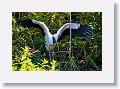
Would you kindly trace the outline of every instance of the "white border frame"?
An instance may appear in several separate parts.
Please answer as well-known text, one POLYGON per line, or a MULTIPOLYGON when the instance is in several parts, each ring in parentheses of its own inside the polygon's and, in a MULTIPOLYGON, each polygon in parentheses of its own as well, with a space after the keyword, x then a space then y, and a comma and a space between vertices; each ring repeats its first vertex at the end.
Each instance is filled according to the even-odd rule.
POLYGON ((21 1, 15 0, 5 0, 0 3, 1 8, 0 9, 1 13, 0 20, 0 38, 1 42, 0 47, 0 78, 1 82, 6 83, 114 83, 114 5, 113 0, 50 0, 52 1, 44 0, 19 0, 21 1), (18 71, 19 72, 12 71, 12 12, 54 12, 52 11, 59 12, 102 12, 102 71, 63 71, 57 71, 53 72, 49 71, 50 72, 42 71, 35 71, 37 72, 29 71, 28 72, 18 71))

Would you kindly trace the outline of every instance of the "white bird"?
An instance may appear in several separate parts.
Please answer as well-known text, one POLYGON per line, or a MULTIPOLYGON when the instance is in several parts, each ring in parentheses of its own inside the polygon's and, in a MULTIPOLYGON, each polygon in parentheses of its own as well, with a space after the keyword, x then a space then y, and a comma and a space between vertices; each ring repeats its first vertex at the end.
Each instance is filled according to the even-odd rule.
POLYGON ((65 36, 70 35, 70 28, 71 30, 72 38, 76 37, 77 36, 81 37, 90 38, 92 37, 93 30, 88 26, 79 24, 80 23, 67 23, 63 25, 60 29, 58 29, 57 33, 52 35, 49 31, 48 27, 43 23, 43 22, 32 19, 24 19, 26 20, 22 20, 20 23, 22 26, 27 27, 32 27, 39 28, 43 34, 44 36, 45 34, 45 43, 46 41, 45 46, 47 51, 50 51, 51 50, 50 45, 53 45, 65 37, 65 36))

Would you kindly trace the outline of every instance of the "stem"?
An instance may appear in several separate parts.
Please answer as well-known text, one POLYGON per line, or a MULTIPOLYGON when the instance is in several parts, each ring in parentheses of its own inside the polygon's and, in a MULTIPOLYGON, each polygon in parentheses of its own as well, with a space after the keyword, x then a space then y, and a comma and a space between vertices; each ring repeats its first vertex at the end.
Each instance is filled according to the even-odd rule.
POLYGON ((30 36, 33 47, 33 49, 35 49, 34 44, 33 37, 32 39, 31 31, 28 29, 30 36))

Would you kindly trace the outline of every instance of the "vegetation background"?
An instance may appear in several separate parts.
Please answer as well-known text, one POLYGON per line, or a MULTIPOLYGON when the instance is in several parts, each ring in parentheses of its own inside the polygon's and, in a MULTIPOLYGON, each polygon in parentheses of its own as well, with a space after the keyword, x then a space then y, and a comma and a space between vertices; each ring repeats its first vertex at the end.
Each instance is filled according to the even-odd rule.
POLYGON ((102 69, 102 12, 71 12, 71 22, 75 22, 90 26, 93 30, 94 30, 92 39, 88 40, 85 39, 81 37, 77 37, 74 39, 72 39, 72 56, 70 57, 68 53, 69 47, 69 42, 70 38, 71 37, 67 36, 62 40, 60 41, 54 51, 56 52, 55 57, 50 62, 49 58, 48 53, 45 48, 45 43, 44 36, 42 35, 40 30, 36 28, 23 28, 23 27, 19 25, 19 22, 24 19, 31 18, 40 21, 44 22, 48 27, 49 28, 51 33, 53 34, 57 32, 57 31, 61 26, 67 22, 70 22, 70 14, 66 12, 13 12, 12 15, 12 70, 15 71, 101 71, 102 69))

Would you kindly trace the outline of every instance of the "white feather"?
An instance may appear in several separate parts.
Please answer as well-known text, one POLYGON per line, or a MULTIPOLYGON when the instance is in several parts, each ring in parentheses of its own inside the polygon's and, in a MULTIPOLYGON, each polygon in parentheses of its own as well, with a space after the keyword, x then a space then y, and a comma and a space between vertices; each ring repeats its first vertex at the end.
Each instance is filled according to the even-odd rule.
POLYGON ((65 24, 58 30, 56 34, 54 34, 54 36, 57 42, 58 39, 61 35, 64 30, 68 28, 74 29, 78 29, 80 26, 80 24, 76 23, 67 23, 65 24))
POLYGON ((48 28, 43 22, 32 19, 32 21, 33 23, 38 24, 43 28, 45 35, 50 34, 48 33, 52 34, 48 31, 50 30, 48 28))

